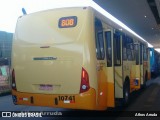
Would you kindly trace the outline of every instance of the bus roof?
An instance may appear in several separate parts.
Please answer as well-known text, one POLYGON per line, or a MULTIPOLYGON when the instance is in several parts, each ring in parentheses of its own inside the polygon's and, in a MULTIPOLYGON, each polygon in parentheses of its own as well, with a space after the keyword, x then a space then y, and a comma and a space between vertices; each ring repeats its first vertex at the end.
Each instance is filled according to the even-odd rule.
MULTIPOLYGON (((91 6, 87 6, 75 7, 69 7, 57 8, 51 9, 40 11, 33 13, 27 14, 30 15, 40 12, 44 12, 53 10, 57 10, 72 9, 77 9, 88 8, 94 10, 95 14, 96 12, 98 16, 101 17, 102 20, 116 29, 119 30, 121 29, 121 32, 128 33, 126 34, 134 38, 138 38, 138 40, 139 40, 143 43, 147 44, 148 43, 148 46, 151 47, 153 46, 147 42, 145 39, 140 36, 135 32, 132 30, 127 26, 115 17, 113 16, 98 5, 96 3, 92 3, 91 6)), ((22 15, 24 16, 28 15, 26 14, 27 15, 22 15)), ((20 17, 22 17, 21 15, 20 17)))

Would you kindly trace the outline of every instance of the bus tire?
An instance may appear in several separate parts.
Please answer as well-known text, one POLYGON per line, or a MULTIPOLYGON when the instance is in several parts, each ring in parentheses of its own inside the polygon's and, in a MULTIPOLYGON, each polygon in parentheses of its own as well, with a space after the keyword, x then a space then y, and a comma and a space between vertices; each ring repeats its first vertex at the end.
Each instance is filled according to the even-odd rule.
POLYGON ((123 105, 126 106, 128 105, 130 97, 130 86, 129 81, 125 81, 123 88, 123 105))
POLYGON ((146 70, 145 77, 145 84, 147 82, 148 78, 148 72, 146 70))

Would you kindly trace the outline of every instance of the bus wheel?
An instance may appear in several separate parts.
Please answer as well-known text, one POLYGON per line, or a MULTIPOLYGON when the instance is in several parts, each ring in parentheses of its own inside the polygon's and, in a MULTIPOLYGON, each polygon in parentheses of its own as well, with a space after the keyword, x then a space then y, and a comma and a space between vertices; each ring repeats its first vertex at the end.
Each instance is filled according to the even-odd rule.
POLYGON ((145 78, 145 84, 147 82, 148 78, 148 73, 146 71, 145 78))
POLYGON ((123 104, 124 106, 128 105, 130 96, 130 87, 129 82, 125 82, 123 88, 123 104))

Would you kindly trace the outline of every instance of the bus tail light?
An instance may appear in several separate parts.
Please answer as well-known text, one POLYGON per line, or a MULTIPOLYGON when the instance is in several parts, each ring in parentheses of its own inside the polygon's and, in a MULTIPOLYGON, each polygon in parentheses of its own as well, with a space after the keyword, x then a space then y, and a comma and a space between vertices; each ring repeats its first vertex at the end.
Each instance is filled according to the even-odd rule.
POLYGON ((13 90, 17 90, 16 87, 15 76, 15 72, 13 68, 12 73, 12 88, 13 90))
POLYGON ((80 93, 87 92, 85 91, 89 90, 90 87, 89 82, 89 76, 87 72, 84 68, 82 68, 81 79, 80 92, 80 93))

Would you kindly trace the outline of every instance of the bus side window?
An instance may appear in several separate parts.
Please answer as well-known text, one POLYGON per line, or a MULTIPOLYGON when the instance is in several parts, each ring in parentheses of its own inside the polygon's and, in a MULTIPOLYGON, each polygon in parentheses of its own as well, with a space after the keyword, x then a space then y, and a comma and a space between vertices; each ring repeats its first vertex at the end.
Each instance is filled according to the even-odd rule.
POLYGON ((104 45, 103 33, 103 29, 102 24, 100 20, 96 18, 95 21, 95 33, 96 43, 95 41, 96 45, 96 55, 98 60, 104 60, 105 56, 104 45))
POLYGON ((97 38, 96 39, 96 53, 97 59, 101 59, 101 55, 99 42, 97 38))
POLYGON ((140 47, 140 63, 142 66, 142 56, 143 58, 142 54, 143 44, 141 42, 140 47))
POLYGON ((107 63, 107 67, 112 67, 112 50, 111 37, 111 31, 107 31, 106 33, 105 31, 105 35, 106 47, 106 51, 107 63))
POLYGON ((128 61, 133 61, 134 59, 134 52, 133 43, 133 39, 128 36, 126 38, 126 45, 127 57, 128 61))
POLYGON ((126 37, 125 35, 122 35, 123 48, 123 60, 127 60, 127 48, 126 50, 127 46, 126 37))
POLYGON ((120 36, 116 34, 114 34, 114 41, 113 39, 114 43, 114 65, 116 66, 120 66, 121 64, 121 46, 120 48, 121 45, 120 40, 120 36))
POLYGON ((148 59, 148 55, 147 57, 148 53, 147 55, 147 49, 145 45, 143 48, 143 55, 144 61, 147 61, 148 59))
POLYGON ((135 53, 136 61, 136 65, 139 65, 139 44, 135 44, 134 48, 135 46, 135 53))

